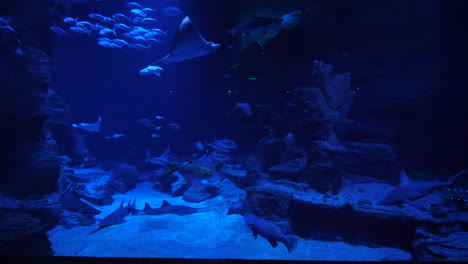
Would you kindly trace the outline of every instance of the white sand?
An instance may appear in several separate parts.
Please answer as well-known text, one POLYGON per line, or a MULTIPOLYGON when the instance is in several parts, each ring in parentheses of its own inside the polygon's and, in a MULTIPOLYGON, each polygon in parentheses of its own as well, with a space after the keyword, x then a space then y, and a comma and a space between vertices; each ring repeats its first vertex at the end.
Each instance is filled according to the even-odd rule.
POLYGON ((198 204, 186 203, 179 197, 174 198, 168 195, 152 190, 150 184, 139 184, 137 188, 127 193, 114 196, 116 200, 112 206, 98 207, 104 212, 96 218, 102 218, 117 208, 121 201, 136 197, 138 210, 144 207, 144 202, 148 202, 152 206, 159 206, 164 198, 171 204, 184 204, 194 207, 213 206, 216 210, 183 216, 171 215, 150 216, 146 215, 128 216, 125 223, 105 228, 93 234, 90 234, 97 226, 79 227, 69 229, 59 226, 49 232, 49 238, 56 256, 128 257, 177 258, 212 258, 235 259, 272 259, 295 260, 358 260, 363 261, 394 260, 411 260, 410 254, 399 249, 385 248, 371 248, 363 246, 354 246, 341 242, 324 242, 300 239, 297 249, 289 254, 285 246, 280 243, 277 248, 273 248, 266 239, 259 236, 255 241, 251 231, 245 224, 242 215, 226 215, 223 209, 218 206, 223 203, 218 197, 198 204))

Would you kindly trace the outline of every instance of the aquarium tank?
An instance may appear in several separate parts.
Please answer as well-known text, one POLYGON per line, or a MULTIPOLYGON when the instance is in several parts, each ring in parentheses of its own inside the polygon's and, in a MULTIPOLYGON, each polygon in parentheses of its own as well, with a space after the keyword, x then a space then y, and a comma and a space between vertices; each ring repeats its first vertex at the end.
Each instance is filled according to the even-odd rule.
POLYGON ((468 146, 466 66, 468 44, 464 19, 467 1, 461 0, 25 0, 1 0, 0 11, 0 256, 84 259, 112 258, 193 261, 231 261, 238 263, 253 261, 468 261, 468 146))

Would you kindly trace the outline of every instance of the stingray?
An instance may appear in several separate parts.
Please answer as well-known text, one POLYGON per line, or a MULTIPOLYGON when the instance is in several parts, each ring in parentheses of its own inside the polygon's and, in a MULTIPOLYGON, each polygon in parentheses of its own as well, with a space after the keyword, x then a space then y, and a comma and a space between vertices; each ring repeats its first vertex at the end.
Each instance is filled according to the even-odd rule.
POLYGON ((94 123, 88 124, 86 123, 72 124, 72 127, 79 128, 89 132, 100 132, 101 122, 102 124, 101 116, 99 116, 97 121, 94 123))
POLYGON ((179 62, 196 58, 204 56, 210 54, 214 52, 220 48, 220 44, 216 44, 212 42, 209 42, 204 39, 193 25, 189 17, 187 16, 182 20, 180 24, 173 40, 171 46, 170 50, 167 55, 153 64, 157 63, 161 61, 167 64, 175 62, 179 62))
POLYGON ((104 228, 114 225, 120 224, 126 222, 125 217, 130 213, 134 213, 135 211, 136 198, 131 205, 129 200, 127 207, 124 207, 124 204, 123 200, 119 208, 107 216, 99 223, 99 227, 90 234, 92 234, 104 228))

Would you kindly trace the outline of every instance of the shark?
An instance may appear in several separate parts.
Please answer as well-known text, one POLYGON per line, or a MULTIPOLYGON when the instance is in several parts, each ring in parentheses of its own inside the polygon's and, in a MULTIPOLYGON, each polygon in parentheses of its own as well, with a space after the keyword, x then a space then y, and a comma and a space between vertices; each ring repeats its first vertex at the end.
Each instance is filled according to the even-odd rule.
POLYGON ((410 181, 405 171, 403 170, 400 171, 400 185, 388 194, 377 204, 382 205, 400 205, 405 203, 410 205, 418 209, 424 211, 429 210, 415 201, 427 195, 433 191, 440 188, 447 187, 454 185, 458 178, 462 175, 466 173, 468 169, 463 169, 463 170, 454 175, 447 181, 410 181))
POLYGON ((164 199, 160 208, 153 208, 147 203, 145 203, 145 206, 143 210, 140 210, 140 214, 156 215, 169 214, 175 214, 180 216, 206 211, 204 210, 208 207, 198 208, 194 208, 189 206, 177 205, 172 205, 170 204, 165 200, 164 199))
POLYGON ((244 217, 245 222, 250 229, 252 230, 254 238, 257 239, 258 234, 263 237, 269 241, 273 248, 277 248, 278 242, 284 243, 289 253, 293 252, 296 248, 298 243, 298 237, 294 235, 285 235, 279 227, 273 223, 261 217, 251 214, 245 214, 244 217))
POLYGON ((90 205, 84 202, 80 199, 75 191, 69 191, 71 192, 66 192, 61 195, 59 199, 59 201, 62 205, 63 208, 67 210, 74 211, 85 214, 100 214, 101 212, 90 205))
POLYGON ((86 123, 72 124, 72 127, 79 128, 89 132, 100 132, 101 122, 102 122, 101 117, 100 115, 95 123, 88 124, 86 123))
POLYGON ((118 209, 111 213, 102 220, 99 224, 98 228, 92 232, 90 233, 92 234, 103 229, 104 228, 114 225, 120 224, 126 222, 125 217, 131 213, 136 213, 135 204, 136 204, 136 200, 135 198, 132 204, 129 200, 127 207, 124 207, 124 201, 123 201, 118 209))
POLYGON ((205 40, 194 26, 191 21, 187 15, 180 23, 178 29, 172 42, 170 50, 166 56, 150 65, 155 65, 156 63, 163 62, 167 64, 172 63, 180 62, 208 55, 216 51, 220 48, 220 44, 218 44, 205 40))
POLYGON ((167 147, 162 155, 158 157, 153 157, 152 158, 150 149, 147 150, 145 162, 149 162, 154 164, 166 166, 166 165, 168 162, 168 157, 170 153, 170 149, 171 148, 167 147))

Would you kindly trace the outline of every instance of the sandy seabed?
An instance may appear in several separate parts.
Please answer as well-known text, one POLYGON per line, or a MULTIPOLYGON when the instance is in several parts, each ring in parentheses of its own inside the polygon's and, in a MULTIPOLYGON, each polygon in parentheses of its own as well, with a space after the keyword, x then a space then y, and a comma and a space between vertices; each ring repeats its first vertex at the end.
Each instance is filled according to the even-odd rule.
POLYGON ((242 216, 236 214, 228 215, 222 206, 223 202, 218 198, 211 199, 197 204, 187 203, 180 197, 172 197, 168 195, 151 189, 151 184, 143 183, 127 193, 114 196, 115 202, 111 205, 97 208, 103 212, 95 218, 101 219, 118 207, 122 200, 137 199, 137 209, 142 209, 145 201, 155 207, 161 205, 163 198, 172 204, 188 205, 194 207, 210 207, 214 210, 184 216, 170 215, 131 215, 126 218, 127 222, 105 228, 95 233, 91 234, 98 226, 75 227, 68 230, 62 226, 58 226, 49 232, 49 238, 56 256, 122 257, 157 258, 194 258, 227 259, 263 259, 286 260, 333 260, 354 261, 411 260, 410 253, 394 248, 372 248, 364 246, 355 246, 342 242, 328 242, 300 239, 295 252, 289 253, 284 245, 280 242, 277 248, 273 248, 267 240, 259 236, 255 241, 251 231, 245 224, 242 216))

